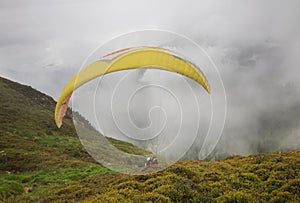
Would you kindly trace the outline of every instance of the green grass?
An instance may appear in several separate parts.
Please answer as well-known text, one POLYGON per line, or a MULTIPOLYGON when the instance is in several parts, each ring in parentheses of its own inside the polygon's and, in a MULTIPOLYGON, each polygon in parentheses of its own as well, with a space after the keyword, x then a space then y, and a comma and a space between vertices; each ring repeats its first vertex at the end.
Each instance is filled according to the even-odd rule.
POLYGON ((151 152, 141 148, 137 148, 136 146, 130 143, 125 143, 127 142, 122 141, 112 138, 109 137, 107 138, 110 143, 120 150, 121 150, 125 152, 130 154, 143 155, 147 155, 151 154, 151 152))
POLYGON ((42 191, 53 184, 61 184, 76 180, 82 179, 96 175, 113 174, 114 172, 106 168, 96 164, 89 164, 89 165, 70 168, 64 168, 44 170, 25 172, 16 174, 4 173, 5 172, 0 173, 0 198, 4 199, 13 195, 19 195, 24 194, 24 188, 31 187, 34 191, 33 195, 40 195, 40 191, 42 191))

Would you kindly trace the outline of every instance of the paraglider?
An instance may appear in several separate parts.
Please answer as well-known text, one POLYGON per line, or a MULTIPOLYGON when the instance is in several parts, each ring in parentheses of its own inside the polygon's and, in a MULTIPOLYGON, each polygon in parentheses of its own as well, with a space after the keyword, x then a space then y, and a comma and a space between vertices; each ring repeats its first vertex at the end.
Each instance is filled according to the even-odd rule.
POLYGON ((56 105, 55 112, 55 121, 58 128, 61 127, 63 118, 67 110, 68 104, 73 92, 78 88, 89 81, 106 74, 119 71, 143 68, 147 68, 158 69, 177 73, 185 76, 193 80, 202 86, 210 94, 210 87, 203 73, 193 64, 170 50, 157 47, 139 47, 137 48, 126 48, 106 55, 99 60, 85 67, 70 80, 63 90, 56 105))

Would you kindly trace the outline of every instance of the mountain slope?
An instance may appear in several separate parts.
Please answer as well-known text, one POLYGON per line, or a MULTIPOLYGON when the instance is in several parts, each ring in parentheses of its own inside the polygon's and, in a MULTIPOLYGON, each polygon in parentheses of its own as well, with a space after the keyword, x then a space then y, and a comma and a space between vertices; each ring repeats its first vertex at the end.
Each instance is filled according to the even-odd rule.
MULTIPOLYGON (((68 173, 68 171, 76 177, 78 171, 87 169, 91 171, 85 174, 92 174, 96 171, 102 171, 106 173, 111 171, 96 163, 92 157, 86 152, 77 136, 72 120, 72 111, 68 110, 62 128, 58 129, 55 125, 53 117, 55 102, 52 98, 28 86, 22 85, 0 77, 0 170, 1 178, 0 191, 0 197, 5 197, 22 192, 22 190, 9 190, 17 185, 22 188, 19 181, 8 181, 14 174, 25 173, 29 176, 35 176, 41 173, 45 175, 48 170, 50 175, 53 170, 59 170, 68 173), (88 168, 93 168, 93 172, 88 168), (72 170, 77 170, 76 174, 72 170)), ((145 154, 149 152, 136 147, 132 144, 109 138, 109 141, 118 148, 126 152, 137 154, 145 154)), ((82 122, 85 126, 89 123, 81 117, 82 122)), ((57 176, 58 179, 63 177, 57 176)), ((95 132, 96 135, 101 136, 95 132)), ((35 182, 34 184, 40 184, 35 182)))
MULTIPOLYGON (((118 174, 96 163, 84 149, 76 134, 72 121, 70 109, 61 129, 57 129, 53 120, 53 114, 55 102, 52 98, 29 87, 1 78, 0 79, 0 201, 9 202, 145 202, 292 202, 300 202, 300 150, 283 153, 265 154, 252 155, 247 157, 236 156, 226 160, 218 162, 186 161, 177 163, 165 170, 154 174, 134 176, 118 174)), ((125 142, 109 138, 110 142, 118 148, 126 152, 136 154, 147 154, 148 152, 125 142)), ((82 123, 88 124, 84 119, 82 123)), ((143 170, 151 170, 150 167, 143 170)))
MULTIPOLYGON (((55 101, 50 97, 33 89, 33 88, 16 83, 0 77, 0 120, 1 124, 0 133, 1 138, 0 143, 0 147, 2 154, 0 157, 1 164, 0 171, 11 171, 15 172, 27 170, 36 170, 46 168, 55 168, 59 166, 68 166, 74 163, 79 164, 85 164, 82 162, 95 162, 86 151, 81 144, 77 136, 72 120, 72 112, 68 109, 62 128, 58 129, 54 124, 53 115, 55 105, 55 101)), ((123 150, 129 149, 131 153, 144 154, 149 153, 136 147, 129 143, 115 140, 111 138, 110 141, 123 150)), ((82 117, 81 119, 83 123, 89 123, 82 117)))
POLYGON ((80 146, 80 142, 75 140, 75 130, 72 124, 71 118, 69 112, 66 120, 65 125, 62 129, 57 129, 53 123, 53 112, 55 103, 53 99, 29 87, 1 78, 0 83, 0 103, 1 107, 0 116, 0 120, 1 124, 0 133, 1 138, 0 143, 1 154, 0 159, 1 163, 0 170, 5 171, 17 172, 29 170, 36 170, 46 168, 53 168, 63 165, 69 166, 73 163, 84 164, 83 161, 93 161, 87 153, 80 146))

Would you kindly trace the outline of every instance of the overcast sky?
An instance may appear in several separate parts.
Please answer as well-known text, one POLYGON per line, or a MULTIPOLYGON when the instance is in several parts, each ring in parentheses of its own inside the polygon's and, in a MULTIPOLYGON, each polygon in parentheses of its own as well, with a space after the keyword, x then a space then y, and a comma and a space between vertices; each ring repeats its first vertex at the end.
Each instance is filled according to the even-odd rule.
POLYGON ((154 29, 171 31, 188 37, 198 43, 209 55, 217 65, 226 90, 228 113, 224 133, 223 140, 228 139, 235 148, 231 152, 244 154, 252 152, 251 144, 257 141, 266 130, 266 126, 273 126, 273 122, 267 125, 265 120, 272 119, 279 123, 280 127, 273 134, 280 133, 286 136, 288 146, 299 147, 300 133, 300 104, 300 82, 299 78, 300 52, 300 1, 294 0, 278 1, 274 0, 214 1, 180 1, 176 0, 152 1, 97 1, 61 0, 44 1, 38 0, 8 0, 0 2, 0 75, 18 82, 29 85, 57 99, 66 82, 77 72, 88 55, 99 45, 121 34, 146 29, 154 29))

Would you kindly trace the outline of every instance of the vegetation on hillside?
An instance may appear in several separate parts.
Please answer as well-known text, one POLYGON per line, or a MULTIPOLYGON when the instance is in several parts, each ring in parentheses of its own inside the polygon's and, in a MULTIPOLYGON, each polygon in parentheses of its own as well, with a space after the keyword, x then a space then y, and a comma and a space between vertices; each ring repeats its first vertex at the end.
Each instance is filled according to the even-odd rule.
POLYGON ((300 150, 284 153, 251 155, 247 157, 235 157, 219 162, 186 161, 177 163, 166 170, 149 175, 134 175, 113 174, 109 171, 97 167, 93 165, 71 169, 65 169, 45 171, 40 171, 33 173, 16 174, 3 176, 5 180, 15 184, 10 185, 12 191, 17 191, 20 195, 16 196, 14 201, 21 202, 76 202, 80 201, 87 202, 300 202, 300 150), (33 191, 28 193, 23 192, 24 187, 33 187, 33 191))
MULTIPOLYGON (((193 161, 185 161, 179 162, 160 172, 147 175, 126 175, 116 173, 96 163, 85 150, 77 136, 72 122, 70 109, 61 129, 57 129, 53 120, 53 112, 55 104, 53 99, 29 87, 1 78, 0 80, 0 202, 131 202, 300 202, 300 149, 284 153, 263 154, 251 155, 247 157, 234 156, 222 161, 213 162, 193 161)), ((148 152, 131 144, 110 138, 108 138, 109 142, 119 149, 128 153, 146 155, 148 152)), ((159 165, 152 168, 142 168, 149 171, 155 170, 159 165)), ((85 126, 89 125, 83 120, 85 126)))
MULTIPOLYGON (((19 172, 23 171, 65 167, 69 167, 75 164, 80 165, 89 162, 95 163, 94 159, 86 152, 77 136, 75 128, 72 121, 72 113, 70 109, 68 111, 62 127, 59 130, 55 125, 53 118, 53 114, 55 105, 55 101, 50 97, 33 89, 33 88, 16 83, 0 77, 0 120, 1 124, 0 133, 0 150, 1 154, 0 159, 1 164, 0 169, 2 171, 19 172)), ((139 154, 145 154, 149 152, 136 147, 129 143, 124 142, 109 138, 108 140, 114 145, 121 150, 128 153, 139 154)), ((87 123, 82 117, 82 122, 87 123)))

